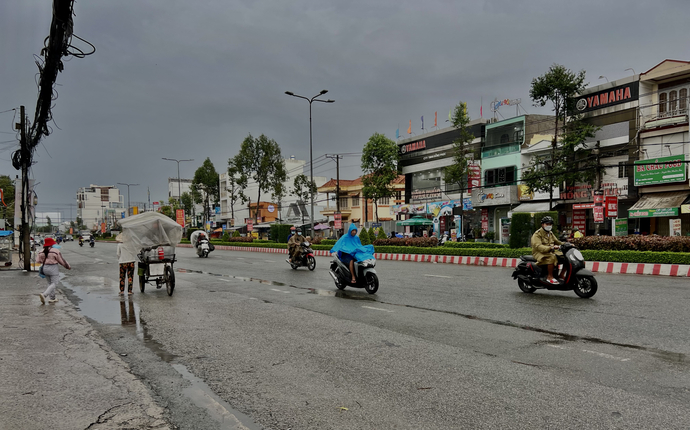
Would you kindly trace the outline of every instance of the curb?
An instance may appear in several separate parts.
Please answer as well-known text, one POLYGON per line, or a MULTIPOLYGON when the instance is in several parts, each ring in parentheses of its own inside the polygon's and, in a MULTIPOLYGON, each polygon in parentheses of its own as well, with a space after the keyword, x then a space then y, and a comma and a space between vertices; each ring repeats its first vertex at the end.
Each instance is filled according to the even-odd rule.
MULTIPOLYGON (((403 254, 375 253, 375 257, 379 260, 406 261, 410 262, 433 263, 496 267, 515 268, 519 262, 519 258, 460 256, 435 255, 429 254, 403 254)), ((631 263, 587 261, 586 268, 596 273, 651 275, 679 277, 690 277, 690 265, 641 263, 631 263)), ((277 248, 265 248, 217 245, 214 247, 219 250, 287 254, 287 249, 277 248)), ((314 250, 315 255, 330 257, 330 251, 314 250)), ((192 244, 179 244, 178 247, 192 248, 192 244)))

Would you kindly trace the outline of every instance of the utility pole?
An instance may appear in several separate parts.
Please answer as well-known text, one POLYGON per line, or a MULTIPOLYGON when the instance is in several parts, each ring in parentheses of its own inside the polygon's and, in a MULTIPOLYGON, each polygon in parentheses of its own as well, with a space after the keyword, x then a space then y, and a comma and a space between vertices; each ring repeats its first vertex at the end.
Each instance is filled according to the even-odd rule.
POLYGON ((336 161, 336 212, 340 214, 340 197, 339 174, 339 162, 340 158, 343 158, 343 156, 339 154, 334 154, 336 155, 327 155, 324 157, 328 158, 337 160, 336 161))
POLYGON ((30 226, 29 219, 31 216, 30 212, 31 196, 29 186, 28 171, 31 164, 31 153, 27 139, 26 133, 25 114, 25 107, 20 105, 20 145, 22 180, 22 198, 21 202, 22 222, 22 226, 21 235, 23 251, 24 270, 31 271, 30 226))

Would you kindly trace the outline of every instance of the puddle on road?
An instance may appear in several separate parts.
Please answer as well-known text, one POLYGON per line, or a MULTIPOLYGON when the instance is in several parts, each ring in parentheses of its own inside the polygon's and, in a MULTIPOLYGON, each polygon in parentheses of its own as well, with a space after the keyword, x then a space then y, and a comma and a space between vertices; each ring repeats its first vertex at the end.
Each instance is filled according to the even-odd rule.
POLYGON ((321 296, 325 296, 336 297, 345 299, 358 300, 377 301, 374 295, 365 294, 358 294, 351 291, 333 290, 328 290, 297 286, 275 281, 268 280, 257 278, 245 277, 223 274, 219 274, 197 270, 179 268, 175 270, 180 273, 193 273, 225 278, 234 279, 244 282, 254 282, 266 285, 287 287, 301 290, 305 290, 309 294, 313 294, 321 296))
POLYGON ((141 318, 139 304, 130 296, 115 296, 111 293, 101 294, 96 291, 88 291, 88 288, 104 286, 113 291, 113 283, 110 279, 91 276, 87 278, 80 278, 80 281, 87 281, 92 284, 86 287, 72 284, 63 277, 61 281, 64 287, 69 288, 76 299, 76 307, 84 316, 99 323, 109 325, 120 325, 128 329, 134 329, 136 337, 142 341, 146 347, 171 366, 191 385, 183 390, 183 394, 199 407, 207 411, 210 417, 219 423, 222 430, 238 430, 245 429, 260 430, 261 426, 257 425, 247 415, 235 410, 226 402, 216 395, 201 379, 196 377, 183 364, 175 363, 177 356, 169 352, 149 334, 145 321, 141 318))

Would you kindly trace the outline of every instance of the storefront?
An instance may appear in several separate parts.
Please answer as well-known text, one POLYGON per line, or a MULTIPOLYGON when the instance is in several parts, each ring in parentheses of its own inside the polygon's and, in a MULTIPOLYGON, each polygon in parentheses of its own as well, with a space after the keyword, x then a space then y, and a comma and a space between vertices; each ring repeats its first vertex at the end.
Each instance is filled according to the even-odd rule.
POLYGON ((504 225, 512 206, 519 203, 517 189, 517 185, 506 185, 497 187, 476 189, 472 190, 472 204, 474 208, 479 210, 481 214, 481 223, 478 225, 472 225, 472 228, 479 227, 483 235, 490 231, 495 233, 495 240, 502 240, 502 225, 504 225))

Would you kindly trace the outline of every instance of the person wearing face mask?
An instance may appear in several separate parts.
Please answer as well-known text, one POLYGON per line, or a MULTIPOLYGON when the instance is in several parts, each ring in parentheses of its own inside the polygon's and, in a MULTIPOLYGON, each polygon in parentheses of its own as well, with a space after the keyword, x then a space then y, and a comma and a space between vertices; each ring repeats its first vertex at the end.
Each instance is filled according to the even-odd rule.
POLYGON ((547 282, 554 284, 560 283, 553 276, 554 268, 558 263, 558 256, 563 254, 558 250, 562 243, 555 235, 552 231, 553 225, 553 219, 549 216, 544 216, 541 221, 542 227, 533 234, 531 241, 532 253, 536 260, 538 265, 543 266, 547 266, 547 282))
POLYGON ((290 257, 287 261, 291 263, 295 262, 301 251, 301 243, 305 241, 305 239, 302 235, 300 230, 296 230, 296 234, 291 236, 288 242, 288 248, 290 257))

